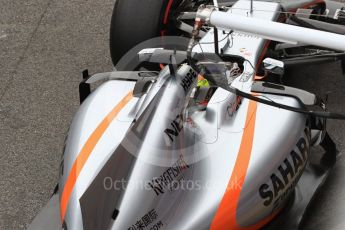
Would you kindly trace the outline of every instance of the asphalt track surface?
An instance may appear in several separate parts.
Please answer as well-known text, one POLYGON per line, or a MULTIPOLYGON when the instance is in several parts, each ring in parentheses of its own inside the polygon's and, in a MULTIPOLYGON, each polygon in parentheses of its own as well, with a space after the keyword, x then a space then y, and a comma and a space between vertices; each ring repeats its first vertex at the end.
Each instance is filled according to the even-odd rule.
MULTIPOLYGON (((73 115, 78 107, 78 84, 81 78, 81 71, 87 67, 92 73, 112 70, 108 47, 108 33, 111 14, 114 0, 0 0, 0 195, 0 229, 25 229, 48 200, 58 179, 59 164, 65 135, 73 115)), ((344 229, 345 219, 345 122, 329 121, 328 129, 337 144, 341 155, 329 179, 325 184, 324 188, 317 196, 308 215, 303 229, 323 229, 336 230, 344 229)), ((323 95, 330 91, 329 102, 329 110, 345 113, 345 76, 342 75, 339 63, 301 67, 291 72, 295 81, 304 88, 323 95)))

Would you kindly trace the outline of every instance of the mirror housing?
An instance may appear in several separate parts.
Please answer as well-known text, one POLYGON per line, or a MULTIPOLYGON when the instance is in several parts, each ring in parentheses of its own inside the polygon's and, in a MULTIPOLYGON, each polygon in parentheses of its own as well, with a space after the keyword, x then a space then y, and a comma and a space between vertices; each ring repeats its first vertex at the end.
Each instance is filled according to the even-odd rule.
POLYGON ((266 58, 263 60, 264 70, 266 71, 273 74, 282 75, 284 74, 284 62, 274 59, 270 58, 266 58))

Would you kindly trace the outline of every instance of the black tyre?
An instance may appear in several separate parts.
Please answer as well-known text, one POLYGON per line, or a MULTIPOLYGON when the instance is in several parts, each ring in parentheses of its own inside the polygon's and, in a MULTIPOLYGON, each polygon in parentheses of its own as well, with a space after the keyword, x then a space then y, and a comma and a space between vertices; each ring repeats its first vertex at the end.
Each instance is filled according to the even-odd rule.
MULTIPOLYGON (((116 0, 111 21, 110 36, 110 51, 113 64, 116 66, 120 59, 133 47, 149 39, 160 36, 173 36, 190 37, 190 32, 183 31, 178 28, 180 24, 177 19, 178 15, 182 12, 196 12, 200 4, 210 4, 212 0, 116 0)), ((183 22, 192 26, 194 24, 194 20, 190 19, 183 22)), ((159 47, 171 48, 178 48, 175 46, 171 47, 163 45, 159 47)), ((181 43, 177 47, 182 48, 181 43)), ((186 43, 183 48, 187 47, 186 43)), ((146 48, 150 48, 153 46, 145 47, 146 48)))
POLYGON ((169 15, 178 4, 179 4, 180 0, 117 0, 114 7, 111 23, 110 34, 110 51, 113 64, 115 65, 125 53, 133 47, 142 42, 154 37, 162 35, 167 35, 170 33, 169 28, 169 15))

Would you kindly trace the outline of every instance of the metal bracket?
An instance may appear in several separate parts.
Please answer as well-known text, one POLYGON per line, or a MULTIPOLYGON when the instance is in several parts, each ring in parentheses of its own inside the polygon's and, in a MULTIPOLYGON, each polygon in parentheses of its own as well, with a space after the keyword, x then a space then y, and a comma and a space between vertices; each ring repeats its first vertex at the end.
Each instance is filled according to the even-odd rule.
POLYGON ((90 76, 88 70, 85 70, 82 72, 83 76, 83 80, 80 82, 79 87, 80 105, 91 93, 91 84, 104 80, 116 80, 131 81, 135 81, 139 84, 135 88, 136 95, 141 95, 140 89, 146 91, 147 83, 155 80, 158 76, 159 72, 149 71, 118 71, 102 73, 98 73, 90 76))
POLYGON ((206 6, 202 4, 202 5, 199 6, 196 16, 196 19, 200 18, 199 19, 203 22, 209 24, 210 20, 210 15, 211 17, 212 12, 216 10, 216 7, 212 5, 210 5, 206 6))
POLYGON ((83 78, 79 85, 79 89, 80 105, 86 99, 91 92, 91 88, 89 83, 87 83, 87 80, 90 78, 88 70, 87 69, 82 72, 83 78))
POLYGON ((263 93, 280 95, 293 97, 298 99, 300 101, 305 105, 315 105, 317 101, 317 97, 315 95, 304 90, 299 89, 291 87, 281 85, 265 82, 253 82, 251 90, 252 92, 263 93))

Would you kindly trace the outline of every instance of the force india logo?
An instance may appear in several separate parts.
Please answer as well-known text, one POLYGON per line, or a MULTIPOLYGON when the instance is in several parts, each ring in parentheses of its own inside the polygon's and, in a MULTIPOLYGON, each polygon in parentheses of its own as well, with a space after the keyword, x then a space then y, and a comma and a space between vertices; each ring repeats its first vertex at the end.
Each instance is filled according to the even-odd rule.
POLYGON ((179 159, 179 160, 172 166, 167 169, 167 170, 163 172, 163 174, 158 177, 151 179, 153 180, 147 184, 153 189, 153 190, 158 197, 160 194, 164 194, 166 190, 170 190, 171 191, 174 187, 174 185, 178 184, 183 178, 183 172, 189 168, 190 167, 185 161, 181 155, 179 159))
POLYGON ((297 146, 299 153, 295 151, 291 151, 289 155, 278 168, 278 170, 270 176, 270 180, 268 183, 261 185, 259 189, 259 193, 260 197, 264 200, 263 205, 270 206, 274 200, 274 204, 273 211, 280 206, 281 202, 285 200, 289 194, 291 190, 295 187, 298 181, 304 170, 307 161, 309 149, 308 143, 306 139, 303 137, 298 140, 297 146))

